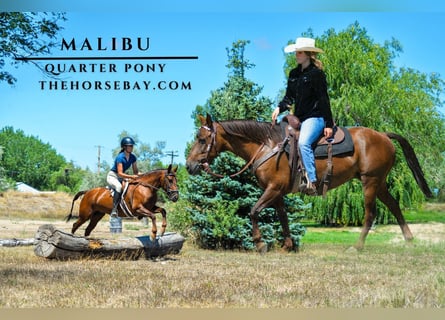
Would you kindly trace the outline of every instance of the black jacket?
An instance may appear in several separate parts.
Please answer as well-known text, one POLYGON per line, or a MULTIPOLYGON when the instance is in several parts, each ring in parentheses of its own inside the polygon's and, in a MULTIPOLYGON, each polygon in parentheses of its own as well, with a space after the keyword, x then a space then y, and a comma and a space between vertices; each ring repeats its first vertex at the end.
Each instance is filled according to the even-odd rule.
POLYGON ((294 110, 294 115, 298 117, 302 121, 312 117, 323 117, 325 121, 325 126, 330 128, 334 125, 327 88, 327 83, 325 73, 321 70, 317 68, 314 64, 310 64, 306 69, 301 70, 301 65, 294 69, 292 69, 289 75, 285 97, 283 99, 279 104, 280 112, 286 111, 289 107, 289 105, 295 105, 294 110))

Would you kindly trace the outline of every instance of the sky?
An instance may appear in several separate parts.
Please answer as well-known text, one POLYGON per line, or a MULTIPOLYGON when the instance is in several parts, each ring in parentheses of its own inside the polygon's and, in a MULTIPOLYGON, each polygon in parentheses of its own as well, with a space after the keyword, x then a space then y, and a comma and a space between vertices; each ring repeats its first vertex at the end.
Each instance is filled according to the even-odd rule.
MULTIPOLYGON (((391 2, 391 6, 384 1, 362 1, 359 7, 352 1, 314 1, 314 6, 296 7, 294 1, 254 2, 247 1, 241 2, 232 0, 198 6, 193 2, 166 1, 152 6, 146 2, 126 2, 132 5, 117 7, 86 6, 87 1, 79 1, 72 7, 56 7, 43 1, 37 11, 65 11, 67 20, 60 24, 63 28, 57 41, 58 45, 47 57, 181 57, 185 59, 129 60, 47 60, 37 62, 43 67, 76 71, 63 73, 57 83, 58 89, 50 89, 48 81, 56 81, 45 76, 31 63, 21 65, 17 68, 8 68, 18 80, 14 87, 0 82, 0 128, 11 126, 50 144, 56 151, 77 166, 94 170, 97 166, 99 145, 101 152, 101 161, 112 163, 112 150, 119 146, 119 134, 125 130, 154 148, 156 141, 165 141, 166 145, 164 151, 178 153, 173 162, 185 164, 185 145, 194 138, 195 132, 191 115, 197 105, 204 105, 212 91, 222 87, 228 76, 226 48, 230 48, 235 40, 249 40, 250 44, 246 47, 245 58, 256 66, 247 72, 246 77, 263 87, 262 94, 276 101, 286 82, 283 66, 286 58, 282 48, 311 27, 315 36, 321 36, 330 29, 340 32, 357 21, 375 42, 382 45, 386 40, 397 39, 402 45, 403 51, 395 61, 396 67, 410 67, 427 74, 435 72, 445 77, 445 65, 441 62, 445 53, 445 45, 442 40, 445 27, 445 5, 439 5, 429 11, 428 0, 423 2, 422 10, 416 5, 417 1, 391 2), (123 50, 122 38, 131 38, 132 50, 123 50), (62 39, 75 42, 76 50, 62 46, 62 39), (73 91, 69 88, 71 83, 79 83, 79 89, 73 91), (92 84, 93 88, 83 90, 82 85, 92 84), (102 89, 93 89, 96 81, 100 83, 102 89), (124 90, 126 80, 133 89, 124 90), (104 90, 107 80, 113 89, 104 90), (83 45, 87 38, 92 50, 83 45), (61 88, 64 80, 69 89, 61 88), (141 50, 136 44, 141 38, 141 50), (86 66, 81 73, 81 63, 86 66), (99 49, 98 38, 102 39, 99 49)), ((37 9, 19 0, 17 6, 0 4, 1 11, 25 11, 37 9)), ((163 160, 166 165, 171 160, 167 155, 163 160)))

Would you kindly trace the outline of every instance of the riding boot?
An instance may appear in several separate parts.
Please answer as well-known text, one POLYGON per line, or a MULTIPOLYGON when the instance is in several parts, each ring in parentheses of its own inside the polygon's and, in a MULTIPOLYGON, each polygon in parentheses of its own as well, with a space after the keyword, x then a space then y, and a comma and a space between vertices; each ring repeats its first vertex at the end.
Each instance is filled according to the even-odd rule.
POLYGON ((317 181, 313 181, 315 182, 309 182, 305 191, 306 194, 312 196, 317 196, 318 194, 317 189, 317 185, 318 185, 317 181))
POLYGON ((113 197, 113 208, 111 212, 111 216, 113 217, 117 217, 117 209, 119 202, 121 198, 121 193, 115 191, 113 197))
POLYGON ((311 182, 308 176, 306 171, 304 171, 302 182, 299 187, 299 191, 304 194, 312 196, 316 196, 318 194, 317 191, 318 182, 317 181, 311 182))

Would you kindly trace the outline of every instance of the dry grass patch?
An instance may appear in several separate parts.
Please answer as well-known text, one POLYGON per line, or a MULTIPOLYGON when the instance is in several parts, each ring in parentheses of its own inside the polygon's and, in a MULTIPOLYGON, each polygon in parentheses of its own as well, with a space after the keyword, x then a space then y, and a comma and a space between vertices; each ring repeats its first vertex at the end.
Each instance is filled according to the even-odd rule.
MULTIPOLYGON (((445 308, 445 233, 441 232, 443 225, 425 227, 410 225, 417 240, 411 246, 399 241, 368 242, 362 252, 349 251, 347 245, 335 243, 305 243, 300 253, 283 253, 274 251, 262 256, 254 252, 210 251, 197 249, 186 241, 180 254, 154 260, 125 261, 101 259, 87 259, 67 261, 48 260, 35 255, 32 247, 0 248, 0 308, 64 308, 68 307, 89 308, 313 308, 327 307, 338 308, 363 308, 367 307, 400 308, 445 308), (427 236, 433 233, 434 241, 428 240, 427 236)), ((43 214, 57 201, 46 199, 53 204, 45 206, 37 204, 46 196, 25 198, 35 204, 32 210, 17 204, 17 214, 12 215, 9 207, 7 217, 1 206, 0 237, 33 237, 39 226, 49 221, 43 214), (32 218, 27 215, 40 212, 39 217, 32 218)), ((91 236, 105 238, 147 235, 151 226, 144 226, 137 220, 124 221, 122 235, 110 235, 108 228, 108 219, 104 217, 91 236)), ((56 209, 52 223, 61 230, 69 231, 72 224, 62 221, 71 205, 71 196, 61 196, 61 209, 56 209)), ((394 232, 401 236, 399 227, 383 226, 377 228, 373 233, 394 232)), ((6 198, 13 199, 4 194, 0 199, 0 206, 4 205, 6 198)))
MULTIPOLYGON (((0 216, 4 218, 12 218, 43 219, 55 219, 62 218, 68 214, 71 208, 72 196, 66 193, 59 192, 55 193, 26 193, 14 191, 8 191, 0 193, 0 216)), ((75 209, 77 210, 78 203, 75 209)))
POLYGON ((185 245, 181 254, 154 261, 141 259, 137 261, 98 260, 54 261, 36 257, 30 248, 0 248, 0 307, 87 307, 174 308, 178 307, 209 308, 308 308, 323 307, 346 308, 354 307, 417 308, 445 308, 445 247, 443 243, 439 245, 419 245, 415 246, 395 245, 368 246, 362 253, 348 252, 345 247, 336 245, 310 245, 298 254, 286 254, 278 252, 271 252, 263 256, 249 252, 219 252, 200 250, 185 245))

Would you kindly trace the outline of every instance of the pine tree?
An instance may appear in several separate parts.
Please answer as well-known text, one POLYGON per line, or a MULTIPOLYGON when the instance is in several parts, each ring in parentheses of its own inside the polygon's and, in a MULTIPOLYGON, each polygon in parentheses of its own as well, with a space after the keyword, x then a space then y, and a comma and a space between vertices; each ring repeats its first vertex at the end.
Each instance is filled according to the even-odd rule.
MULTIPOLYGON (((233 178, 216 179, 206 174, 190 177, 184 197, 190 202, 189 211, 198 244, 206 248, 224 248, 228 249, 239 248, 250 249, 254 247, 252 240, 249 212, 262 193, 253 174, 247 171, 233 178)), ((247 60, 244 55, 246 46, 249 42, 240 40, 234 43, 231 49, 227 49, 229 76, 223 87, 211 92, 211 95, 204 106, 197 106, 192 115, 196 120, 198 114, 210 114, 214 120, 220 121, 225 120, 244 119, 260 121, 265 121, 270 118, 273 102, 268 98, 261 96, 262 88, 248 79, 245 74, 255 66, 247 60)), ((270 245, 281 239, 281 227, 272 209, 264 209, 260 216, 263 240, 270 245)), ((214 161, 211 167, 213 171, 226 176, 240 171, 245 164, 244 160, 230 153, 226 152, 218 156, 214 161)), ((295 244, 298 246, 305 229, 299 224, 300 214, 295 212, 291 217, 290 225, 295 244)), ((300 198, 290 197, 285 200, 289 202, 289 208, 296 212, 301 208, 300 198)))

